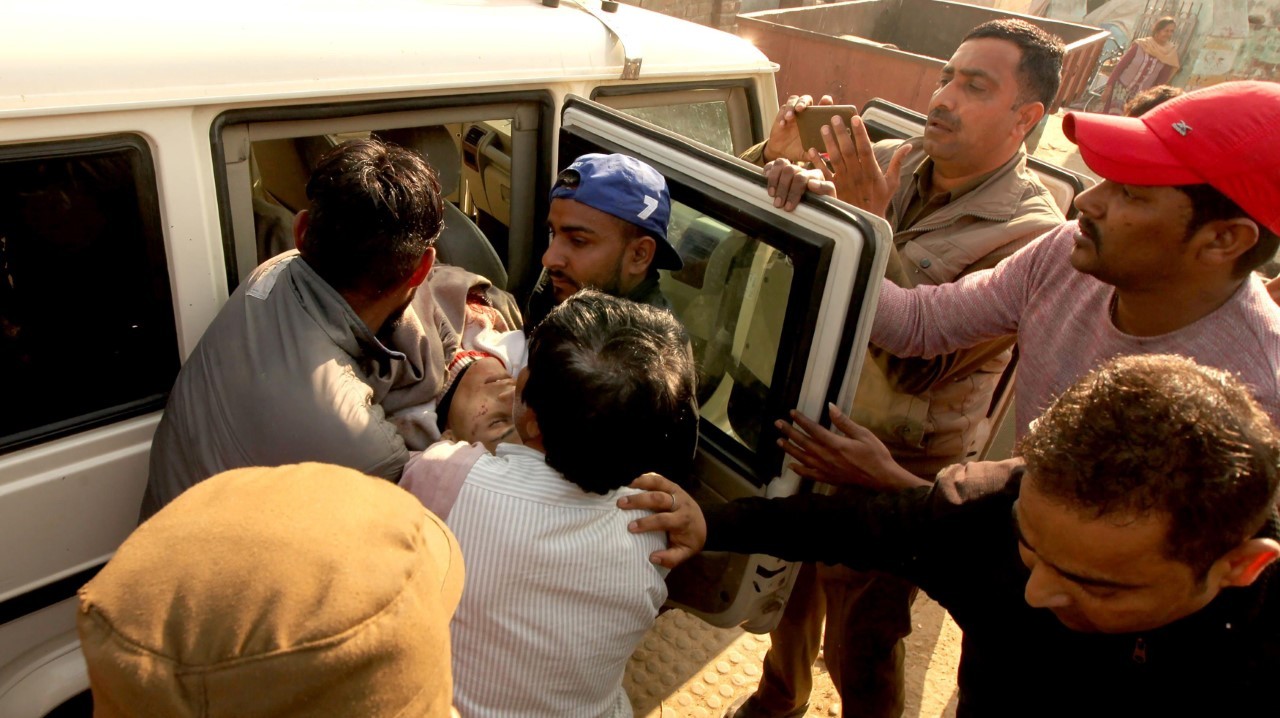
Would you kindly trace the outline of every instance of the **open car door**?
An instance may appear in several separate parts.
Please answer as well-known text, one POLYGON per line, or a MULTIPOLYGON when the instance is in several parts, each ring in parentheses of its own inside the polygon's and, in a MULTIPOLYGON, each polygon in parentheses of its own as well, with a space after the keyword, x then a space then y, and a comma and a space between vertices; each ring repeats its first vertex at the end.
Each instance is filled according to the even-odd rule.
MULTIPOLYGON (((829 401, 847 409, 856 389, 891 236, 886 222, 825 198, 807 197, 794 213, 774 209, 759 168, 588 100, 570 96, 563 107, 557 167, 563 168, 580 154, 620 152, 646 161, 666 177, 673 201, 669 238, 685 261, 681 271, 661 271, 661 289, 690 335, 699 369, 700 435, 695 465, 696 497, 700 502, 721 502, 745 496, 786 496, 810 488, 785 466, 774 423, 794 409, 827 422, 824 408, 829 401)), ((679 567, 669 577, 670 602, 718 626, 742 626, 763 633, 776 625, 799 566, 761 555, 739 555, 707 552, 679 567)))

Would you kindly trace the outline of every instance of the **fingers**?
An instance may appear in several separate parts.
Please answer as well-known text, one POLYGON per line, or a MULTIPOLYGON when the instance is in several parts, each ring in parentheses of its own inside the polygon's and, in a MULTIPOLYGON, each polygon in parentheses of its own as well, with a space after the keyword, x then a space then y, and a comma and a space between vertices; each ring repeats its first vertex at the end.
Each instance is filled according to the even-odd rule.
POLYGON ((792 412, 793 421, 804 431, 798 431, 780 420, 776 425, 787 441, 799 449, 799 451, 792 451, 787 445, 783 444, 784 451, 808 465, 827 464, 833 463, 833 454, 838 453, 837 444, 839 437, 796 412, 792 412))
POLYGON ((783 175, 790 164, 788 160, 780 158, 771 161, 765 165, 764 170, 766 181, 767 192, 770 197, 777 197, 777 191, 783 175))
POLYGON ((791 410, 790 415, 794 423, 800 427, 806 434, 817 437, 826 434, 832 434, 829 430, 823 427, 815 421, 797 411, 791 410))
POLYGON ((650 554, 649 559, 652 563, 663 566, 670 569, 675 567, 692 557, 696 552, 691 547, 676 546, 663 550, 654 552, 650 554))
POLYGON ((831 95, 823 95, 816 104, 821 105, 830 105, 835 104, 831 95))
MULTIPOLYGON (((670 531, 678 531, 686 529, 689 523, 689 515, 678 512, 663 512, 661 513, 654 513, 635 520, 628 524, 629 531, 636 533, 643 533, 653 531, 665 532, 670 531)), ((670 496, 663 495, 664 499, 669 506, 670 496)), ((627 508, 640 508, 634 505, 627 508)))
POLYGON ((847 416, 833 403, 828 403, 828 410, 833 426, 834 426, 847 436, 852 437, 869 432, 847 416))
POLYGON ((673 505, 673 495, 675 499, 674 503, 678 507, 683 503, 692 503, 691 499, 678 493, 678 486, 671 491, 652 491, 619 498, 616 504, 619 508, 630 510, 648 510, 658 513, 670 513, 673 505))
POLYGON ((885 178, 887 194, 891 197, 895 194, 900 184, 902 166, 907 156, 911 153, 912 149, 910 145, 903 143, 895 152, 889 163, 885 178))
POLYGON ((813 104, 813 98, 809 95, 792 95, 788 99, 780 108, 778 119, 780 125, 795 120, 796 113, 804 111, 809 105, 813 104))
MULTIPOLYGON (((792 212, 799 204, 812 179, 816 180, 811 171, 782 159, 778 159, 771 162, 765 166, 766 185, 768 194, 774 201, 774 206, 792 212)), ((825 189, 819 185, 818 190, 825 189)))
POLYGON ((851 118, 849 130, 852 142, 856 145, 856 150, 861 156, 868 157, 874 157, 873 153, 872 144, 861 117, 855 116, 851 118))
POLYGON ((815 194, 833 197, 838 197, 834 183, 829 181, 810 178, 807 184, 807 190, 815 194))
MULTIPOLYGON (((844 123, 841 117, 837 116, 832 118, 832 126, 837 151, 849 167, 850 171, 861 171, 867 163, 862 160, 873 156, 868 148, 865 152, 861 145, 857 143, 844 123)), ((874 165, 874 161, 868 164, 874 165)), ((855 116, 854 121, 858 121, 855 116)))
POLYGON ((816 148, 810 148, 807 152, 807 157, 809 161, 817 170, 821 172, 825 180, 830 180, 835 176, 829 163, 816 148))

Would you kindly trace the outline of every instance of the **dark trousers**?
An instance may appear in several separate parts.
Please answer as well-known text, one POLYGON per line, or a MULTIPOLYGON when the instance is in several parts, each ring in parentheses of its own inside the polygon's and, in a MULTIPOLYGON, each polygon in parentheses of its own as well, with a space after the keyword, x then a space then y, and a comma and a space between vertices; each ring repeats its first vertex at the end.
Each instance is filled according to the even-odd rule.
POLYGON ((847 568, 804 563, 778 626, 770 635, 772 644, 765 658, 761 682, 751 702, 760 712, 772 715, 784 715, 807 703, 812 685, 812 669, 821 642, 827 669, 839 694, 844 716, 860 718, 896 718, 904 711, 904 639, 911 631, 910 607, 919 589, 900 578, 876 572, 859 572, 847 568))

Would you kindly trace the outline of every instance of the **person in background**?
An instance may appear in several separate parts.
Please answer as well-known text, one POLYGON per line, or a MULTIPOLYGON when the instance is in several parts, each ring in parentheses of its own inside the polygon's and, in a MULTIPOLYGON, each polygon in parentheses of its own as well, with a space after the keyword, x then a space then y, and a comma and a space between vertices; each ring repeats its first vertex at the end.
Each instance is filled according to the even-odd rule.
POLYGON ((1124 106, 1124 117, 1139 117, 1159 105, 1184 93, 1182 89, 1166 85, 1160 85, 1150 88, 1128 99, 1124 106))
POLYGON ((1179 50, 1173 39, 1177 29, 1175 18, 1164 17, 1156 21, 1150 36, 1136 39, 1130 46, 1112 70, 1103 93, 1103 114, 1111 114, 1113 106, 1117 108, 1127 106, 1127 99, 1155 86, 1167 84, 1180 67, 1179 50))

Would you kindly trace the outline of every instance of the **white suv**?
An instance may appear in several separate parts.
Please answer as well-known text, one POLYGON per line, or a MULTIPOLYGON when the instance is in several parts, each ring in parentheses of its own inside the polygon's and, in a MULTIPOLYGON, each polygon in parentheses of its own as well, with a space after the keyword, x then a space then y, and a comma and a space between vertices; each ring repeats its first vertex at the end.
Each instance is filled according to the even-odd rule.
MULTIPOLYGON (((441 249, 446 258, 485 271, 520 297, 537 277, 548 191, 557 169, 584 151, 621 151, 643 158, 666 175, 675 205, 670 238, 686 257, 685 269, 662 277, 662 287, 694 339, 701 366, 703 417, 698 467, 703 500, 793 493, 801 486, 775 445, 772 421, 793 408, 815 416, 829 400, 846 406, 852 399, 889 236, 886 224, 829 200, 812 200, 785 215, 767 201, 760 172, 731 157, 762 138, 777 106, 771 62, 734 36, 624 5, 615 14, 567 0, 553 10, 534 0, 379 0, 371 2, 225 0, 202 11, 174 2, 51 0, 7 7, 0 56, 0 554, 0 717, 43 717, 88 687, 74 629, 75 591, 103 565, 134 526, 146 478, 150 440, 177 370, 231 291, 259 261, 282 247, 280 231, 304 204, 303 185, 316 154, 345 137, 379 133, 419 146, 442 173, 460 237, 441 249)), ((790 565, 762 556, 707 555, 672 574, 671 599, 715 623, 764 630, 776 622, 793 576, 790 565)))

